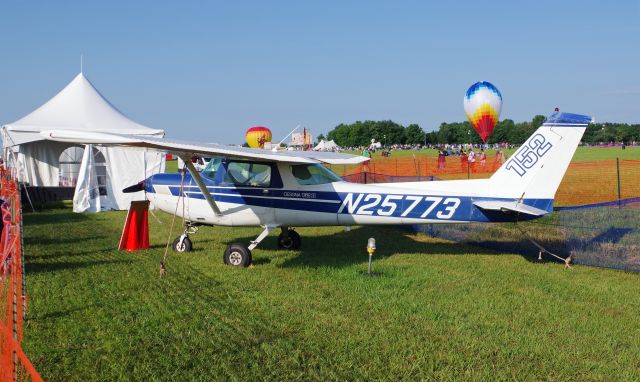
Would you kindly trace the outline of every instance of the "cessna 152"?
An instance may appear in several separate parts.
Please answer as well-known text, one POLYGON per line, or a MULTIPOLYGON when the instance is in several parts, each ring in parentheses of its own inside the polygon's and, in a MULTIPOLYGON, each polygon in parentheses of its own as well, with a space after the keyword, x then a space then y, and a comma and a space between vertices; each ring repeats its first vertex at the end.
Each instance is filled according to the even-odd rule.
POLYGON ((163 139, 134 137, 123 135, 54 130, 41 132, 44 138, 56 141, 149 148, 174 153, 184 159, 190 174, 156 174, 122 191, 129 192, 145 190, 147 198, 159 209, 183 217, 186 223, 185 231, 173 243, 174 249, 180 252, 192 250, 190 235, 198 225, 263 226, 263 232, 248 245, 237 243, 229 244, 224 253, 224 264, 245 267, 252 263, 251 251, 277 227, 281 230, 278 240, 279 248, 298 249, 302 240, 292 227, 342 225, 370 225, 432 223, 498 222, 536 219, 552 212, 554 195, 591 118, 587 116, 565 113, 554 113, 489 179, 366 184, 347 183, 321 164, 356 164, 369 160, 364 157, 337 153, 277 151, 241 148, 221 145, 179 142, 163 139), (214 157, 202 172, 196 171, 190 159, 194 155, 214 157))

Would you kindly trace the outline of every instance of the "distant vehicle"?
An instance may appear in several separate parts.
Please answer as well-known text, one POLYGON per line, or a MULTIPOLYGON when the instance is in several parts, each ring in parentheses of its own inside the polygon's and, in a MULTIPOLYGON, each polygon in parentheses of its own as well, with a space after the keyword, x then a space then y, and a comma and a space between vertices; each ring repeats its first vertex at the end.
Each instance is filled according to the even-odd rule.
POLYGON ((292 227, 310 226, 410 224, 431 223, 500 222, 536 219, 552 212, 555 193, 591 118, 586 116, 566 113, 554 113, 489 179, 367 184, 355 184, 344 181, 321 164, 356 164, 369 160, 364 157, 337 153, 310 151, 273 151, 200 143, 180 143, 158 138, 147 138, 110 134, 55 130, 42 132, 45 138, 57 141, 120 146, 143 147, 175 153, 185 161, 189 174, 156 174, 122 191, 129 192, 145 190, 147 198, 159 209, 182 216, 187 221, 183 234, 176 238, 173 244, 176 251, 182 252, 192 250, 191 228, 198 225, 262 226, 263 232, 248 245, 236 242, 227 246, 223 258, 227 265, 245 267, 252 263, 251 251, 272 231, 279 227, 278 246, 287 249, 298 249, 301 245, 301 238, 292 227), (203 171, 199 173, 191 160, 193 156, 211 157, 203 171))

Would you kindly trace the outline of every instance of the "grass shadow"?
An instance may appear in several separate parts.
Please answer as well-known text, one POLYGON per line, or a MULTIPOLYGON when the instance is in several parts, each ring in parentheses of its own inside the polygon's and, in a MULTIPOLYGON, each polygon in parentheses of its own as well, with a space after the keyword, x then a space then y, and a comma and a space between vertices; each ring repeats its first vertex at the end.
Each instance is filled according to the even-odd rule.
MULTIPOLYGON (((366 243, 371 236, 377 239, 377 249, 374 256, 377 260, 399 254, 442 255, 458 255, 471 253, 497 255, 501 254, 492 250, 479 247, 472 247, 466 244, 450 242, 427 242, 418 240, 418 236, 405 229, 397 227, 362 226, 353 228, 349 231, 343 231, 328 235, 317 236, 313 235, 305 236, 301 231, 302 241, 302 246, 297 256, 287 259, 280 266, 285 268, 290 267, 325 266, 341 267, 359 264, 367 261, 366 243)), ((259 247, 261 251, 272 252, 277 251, 276 237, 272 235, 265 239, 259 247)), ((237 237, 227 241, 231 242, 249 243, 254 237, 237 237)), ((259 258, 254 260, 254 264, 269 263, 270 259, 265 260, 259 258)))
POLYGON ((131 263, 131 260, 96 260, 94 261, 83 261, 73 262, 67 261, 45 262, 29 262, 25 264, 27 274, 28 273, 45 273, 54 272, 62 270, 70 270, 105 265, 109 265, 131 263))
POLYGON ((28 226, 40 225, 53 224, 60 224, 61 221, 68 223, 82 222, 88 220, 88 217, 84 214, 75 213, 70 210, 62 212, 59 211, 54 214, 52 213, 32 213, 24 214, 24 224, 28 226))
MULTIPOLYGON (((55 245, 60 244, 61 240, 57 237, 51 237, 41 236, 35 237, 31 236, 29 237, 25 237, 25 244, 28 245, 34 244, 43 245, 55 245)), ((65 238, 63 242, 67 244, 76 243, 85 244, 89 241, 96 241, 100 242, 106 239, 111 238, 105 235, 96 235, 89 238, 85 237, 79 237, 65 238)))

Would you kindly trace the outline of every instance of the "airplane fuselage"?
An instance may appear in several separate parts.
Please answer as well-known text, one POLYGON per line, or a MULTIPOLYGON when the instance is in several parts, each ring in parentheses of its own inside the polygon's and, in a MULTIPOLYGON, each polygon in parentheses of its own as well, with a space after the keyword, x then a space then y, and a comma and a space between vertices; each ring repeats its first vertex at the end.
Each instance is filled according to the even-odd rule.
MULTIPOLYGON (((171 214, 175 213, 194 223, 231 226, 299 226, 364 225, 483 222, 499 222, 531 219, 531 217, 496 211, 487 211, 476 207, 473 203, 481 200, 502 201, 514 201, 513 198, 500 197, 500 190, 489 190, 487 180, 438 181, 399 183, 360 184, 338 181, 323 184, 301 185, 294 175, 291 164, 270 162, 254 162, 268 165, 271 171, 269 185, 234 184, 225 173, 228 169, 228 162, 222 162, 214 175, 208 178, 203 171, 202 178, 222 213, 220 217, 213 212, 199 188, 189 173, 184 174, 184 184, 182 174, 158 174, 148 179, 145 184, 148 199, 158 208, 171 214), (181 197, 181 186, 184 190, 181 197)), ((553 199, 527 199, 522 201, 528 205, 547 211, 552 211, 553 199)))

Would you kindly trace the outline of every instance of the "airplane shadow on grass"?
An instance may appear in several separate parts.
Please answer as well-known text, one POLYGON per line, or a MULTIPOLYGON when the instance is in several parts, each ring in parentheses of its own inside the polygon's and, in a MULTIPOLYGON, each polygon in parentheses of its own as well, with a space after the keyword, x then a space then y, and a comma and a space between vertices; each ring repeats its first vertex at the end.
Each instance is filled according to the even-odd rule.
MULTIPOLYGON (((377 248, 374 255, 375 259, 387 258, 397 254, 444 255, 466 255, 470 254, 485 255, 500 255, 524 252, 513 250, 526 245, 531 245, 530 255, 520 255, 529 261, 537 262, 537 250, 524 239, 520 242, 489 242, 485 245, 451 242, 436 240, 419 241, 416 233, 404 227, 391 227, 367 226, 354 228, 350 231, 342 231, 330 235, 312 236, 305 236, 304 229, 300 230, 302 238, 302 245, 298 256, 285 260, 281 267, 320 266, 347 266, 367 262, 368 256, 366 250, 367 239, 371 237, 376 238, 377 248)), ((259 250, 269 252, 277 250, 277 243, 275 235, 271 235, 260 244, 259 250)), ((271 257, 263 258, 254 254, 254 264, 258 265, 271 262, 271 257)), ((228 241, 228 243, 249 243, 254 237, 239 237, 228 241)))

